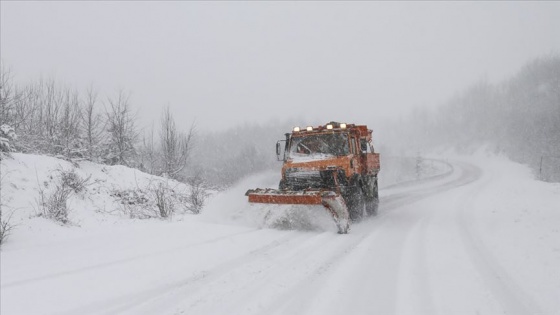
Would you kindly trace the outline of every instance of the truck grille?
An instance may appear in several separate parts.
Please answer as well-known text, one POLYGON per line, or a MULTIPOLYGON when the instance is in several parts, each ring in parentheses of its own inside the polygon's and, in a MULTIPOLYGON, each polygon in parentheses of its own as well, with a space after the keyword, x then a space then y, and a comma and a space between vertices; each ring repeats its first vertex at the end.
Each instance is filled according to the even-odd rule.
POLYGON ((286 170, 286 184, 296 190, 308 188, 326 188, 328 185, 328 180, 323 179, 324 174, 318 170, 304 170, 295 168, 291 168, 286 170))

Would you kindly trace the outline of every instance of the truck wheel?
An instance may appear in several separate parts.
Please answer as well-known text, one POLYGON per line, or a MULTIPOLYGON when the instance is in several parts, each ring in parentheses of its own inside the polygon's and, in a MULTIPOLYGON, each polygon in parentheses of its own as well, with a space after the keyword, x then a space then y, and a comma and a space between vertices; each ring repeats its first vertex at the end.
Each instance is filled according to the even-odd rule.
POLYGON ((373 189, 373 197, 371 198, 367 198, 366 201, 366 214, 369 216, 376 216, 377 214, 377 210, 379 207, 379 191, 377 187, 377 181, 376 179, 373 189))
POLYGON ((378 212, 379 198, 377 181, 375 181, 373 196, 374 197, 368 198, 366 200, 366 214, 369 216, 376 216, 378 212))
POLYGON ((361 220, 363 216, 365 203, 364 197, 361 189, 358 187, 352 191, 348 198, 347 204, 350 216, 350 218, 353 222, 357 222, 361 220))
POLYGON ((376 216, 378 212, 378 208, 379 200, 375 198, 371 198, 371 199, 366 200, 366 212, 368 216, 376 216))

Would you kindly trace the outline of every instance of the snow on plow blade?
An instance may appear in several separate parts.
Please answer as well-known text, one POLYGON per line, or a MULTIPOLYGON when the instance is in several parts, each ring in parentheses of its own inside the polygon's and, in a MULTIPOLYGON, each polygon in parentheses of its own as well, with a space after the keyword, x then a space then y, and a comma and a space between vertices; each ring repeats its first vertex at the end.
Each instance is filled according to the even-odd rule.
POLYGON ((295 191, 286 191, 274 189, 258 189, 247 190, 246 194, 249 202, 254 203, 275 204, 298 205, 323 205, 329 212, 334 220, 340 234, 347 234, 349 227, 349 213, 345 202, 341 195, 331 190, 317 190, 295 191))

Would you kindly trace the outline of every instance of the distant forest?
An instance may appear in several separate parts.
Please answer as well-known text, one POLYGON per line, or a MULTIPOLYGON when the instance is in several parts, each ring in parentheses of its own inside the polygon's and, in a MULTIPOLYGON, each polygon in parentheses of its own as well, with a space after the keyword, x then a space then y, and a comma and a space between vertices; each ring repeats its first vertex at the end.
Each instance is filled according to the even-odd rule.
MULTIPOLYGON (((505 155, 514 161, 529 165, 540 179, 551 181, 560 181, 560 55, 550 55, 530 61, 512 78, 496 84, 481 81, 452 97, 435 109, 417 109, 409 116, 398 121, 391 122, 390 126, 400 126, 384 133, 383 143, 397 152, 419 150, 426 152, 439 149, 454 148, 460 153, 471 153, 482 146, 495 153, 505 155)), ((382 128, 391 128, 385 124, 382 128)))

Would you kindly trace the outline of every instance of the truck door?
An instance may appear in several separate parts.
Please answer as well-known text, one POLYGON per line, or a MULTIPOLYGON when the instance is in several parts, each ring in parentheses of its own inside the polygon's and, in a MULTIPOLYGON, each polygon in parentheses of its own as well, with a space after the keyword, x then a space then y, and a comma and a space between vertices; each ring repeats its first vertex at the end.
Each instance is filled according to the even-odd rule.
POLYGON ((377 174, 380 168, 379 154, 374 152, 372 144, 365 139, 361 139, 360 142, 361 151, 362 151, 363 162, 365 166, 364 173, 367 174, 377 174))

